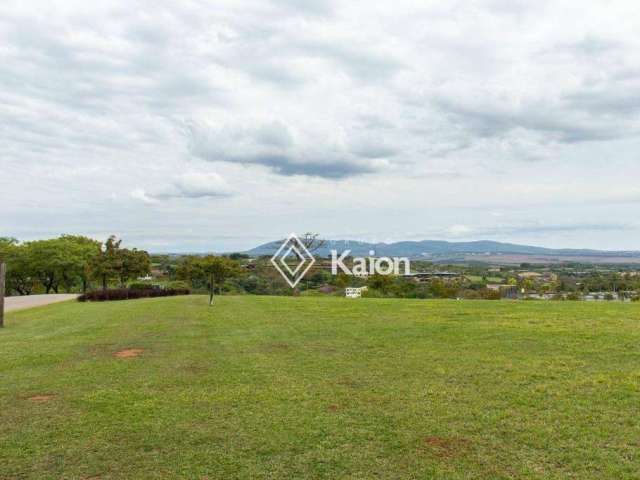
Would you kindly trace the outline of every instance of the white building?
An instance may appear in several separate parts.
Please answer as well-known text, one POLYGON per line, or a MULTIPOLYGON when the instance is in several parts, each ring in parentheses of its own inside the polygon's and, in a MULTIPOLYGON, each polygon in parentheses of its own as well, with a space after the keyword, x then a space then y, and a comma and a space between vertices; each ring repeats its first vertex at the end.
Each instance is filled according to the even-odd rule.
POLYGON ((362 292, 367 290, 366 286, 358 288, 350 287, 349 287, 345 289, 345 297, 348 298, 359 298, 362 296, 362 292))

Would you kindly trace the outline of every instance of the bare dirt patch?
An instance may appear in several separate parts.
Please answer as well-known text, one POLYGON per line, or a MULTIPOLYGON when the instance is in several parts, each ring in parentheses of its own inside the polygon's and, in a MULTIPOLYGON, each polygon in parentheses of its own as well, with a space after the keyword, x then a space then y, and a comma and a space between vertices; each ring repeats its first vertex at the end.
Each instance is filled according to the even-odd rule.
POLYGON ((424 445, 437 456, 441 458, 450 458, 459 456, 465 453, 471 443, 467 440, 462 438, 449 438, 443 437, 432 436, 424 438, 424 445))
POLYGON ((334 413, 340 410, 340 408, 338 405, 332 404, 330 405, 328 405, 327 410, 330 412, 334 412, 334 413))
POLYGON ((55 395, 51 394, 46 394, 42 395, 37 395, 29 397, 28 400, 35 403, 45 403, 50 401, 55 398, 55 395))
POLYGON ((125 349, 114 353, 113 355, 117 358, 127 359, 128 358, 134 358, 140 356, 144 351, 144 349, 138 348, 134 348, 130 349, 125 349))

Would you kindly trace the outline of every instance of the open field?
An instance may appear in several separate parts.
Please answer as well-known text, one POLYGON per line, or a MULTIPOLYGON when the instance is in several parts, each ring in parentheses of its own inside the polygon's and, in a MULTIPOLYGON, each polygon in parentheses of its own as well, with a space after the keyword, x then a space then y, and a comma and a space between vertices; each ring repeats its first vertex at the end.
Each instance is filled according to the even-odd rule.
POLYGON ((9 313, 0 336, 0 479, 139 479, 252 479, 256 478, 447 479, 637 479, 640 475, 640 305, 619 303, 436 301, 322 298, 218 297, 216 306, 208 309, 205 297, 195 296, 91 304, 67 303, 9 313))

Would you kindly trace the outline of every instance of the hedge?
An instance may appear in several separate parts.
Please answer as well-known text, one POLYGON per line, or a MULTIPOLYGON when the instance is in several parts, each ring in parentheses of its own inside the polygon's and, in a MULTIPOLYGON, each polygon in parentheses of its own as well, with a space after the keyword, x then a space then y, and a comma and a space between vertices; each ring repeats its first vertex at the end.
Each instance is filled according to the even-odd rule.
POLYGON ((151 289, 153 288, 142 289, 120 288, 122 289, 97 290, 89 292, 78 297, 78 300, 82 302, 89 301, 102 301, 123 300, 144 298, 183 295, 190 295, 190 289, 151 289))

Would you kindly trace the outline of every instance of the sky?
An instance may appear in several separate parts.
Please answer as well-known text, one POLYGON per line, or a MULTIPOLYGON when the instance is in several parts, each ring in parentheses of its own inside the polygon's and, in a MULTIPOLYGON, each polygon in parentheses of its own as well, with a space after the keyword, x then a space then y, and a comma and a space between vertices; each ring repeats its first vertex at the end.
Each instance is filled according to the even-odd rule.
POLYGON ((101 239, 115 233, 128 245, 160 252, 240 251, 294 232, 319 232, 324 238, 384 241, 435 239, 458 241, 486 239, 552 247, 640 250, 640 11, 635 1, 355 1, 319 0, 113 1, 109 2, 6 0, 0 3, 0 235, 26 240, 78 233, 101 239))

